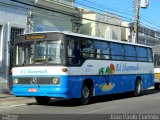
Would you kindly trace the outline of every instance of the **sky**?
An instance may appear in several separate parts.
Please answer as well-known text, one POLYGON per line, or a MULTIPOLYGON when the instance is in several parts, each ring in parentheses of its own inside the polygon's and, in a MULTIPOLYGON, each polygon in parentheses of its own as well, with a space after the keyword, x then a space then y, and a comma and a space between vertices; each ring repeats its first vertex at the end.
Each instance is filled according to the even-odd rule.
MULTIPOLYGON (((78 7, 86 8, 89 9, 93 11, 102 13, 106 11, 107 12, 113 13, 118 15, 122 17, 124 21, 134 22, 134 9, 135 11, 134 5, 134 1, 136 0, 76 0, 76 4, 74 4, 78 7)), ((139 11, 140 24, 149 27, 154 28, 158 30, 160 30, 160 0, 149 0, 149 5, 148 7, 144 9, 145 8, 140 8, 139 11)), ((140 1, 139 2, 140 4, 140 1)))

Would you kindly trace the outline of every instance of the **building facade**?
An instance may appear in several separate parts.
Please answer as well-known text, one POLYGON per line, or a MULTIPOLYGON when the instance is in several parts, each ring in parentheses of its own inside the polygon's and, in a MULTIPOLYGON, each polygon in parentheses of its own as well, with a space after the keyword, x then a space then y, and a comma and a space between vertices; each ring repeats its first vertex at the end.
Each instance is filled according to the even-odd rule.
POLYGON ((16 3, 9 0, 1 0, 0 5, 0 43, 0 93, 3 92, 8 91, 10 86, 11 82, 7 82, 12 79, 10 79, 10 73, 11 67, 13 64, 13 52, 14 38, 17 34, 21 34, 25 33, 27 29, 27 24, 26 26, 27 20, 27 15, 29 9, 31 9, 27 6, 16 3))
POLYGON ((111 14, 107 13, 103 14, 100 14, 93 12, 82 9, 81 10, 83 13, 82 17, 83 15, 82 23, 83 25, 81 27, 81 33, 84 34, 90 35, 93 36, 100 37, 104 38, 109 39, 121 40, 121 27, 120 29, 121 24, 121 20, 118 16, 111 14), (117 26, 118 25, 120 26, 117 26))
MULTIPOLYGON (((138 42, 139 44, 143 44, 147 45, 152 46, 159 44, 160 44, 160 32, 144 26, 138 26, 138 42)), ((122 26, 124 26, 127 28, 122 27, 121 32, 122 30, 122 36, 121 34, 122 38, 122 41, 132 42, 133 23, 126 22, 122 22, 122 26)))
POLYGON ((63 31, 67 31, 78 32, 79 30, 79 23, 82 21, 77 18, 81 15, 80 13, 74 6, 74 4, 75 0, 68 0, 70 1, 62 0, 36 0, 34 4, 33 3, 34 8, 30 13, 29 15, 30 19, 30 25, 29 25, 30 30, 29 30, 30 32, 39 31, 59 31, 57 30, 63 31))
POLYGON ((65 0, 26 0, 28 1, 20 0, 1 0, 0 5, 0 58, 0 93, 10 91, 12 88, 11 70, 13 65, 13 52, 14 38, 16 35, 25 33, 41 31, 53 31, 62 30, 69 31, 78 32, 81 20, 78 19, 80 14, 78 10, 74 7, 74 0, 67 1, 65 0))

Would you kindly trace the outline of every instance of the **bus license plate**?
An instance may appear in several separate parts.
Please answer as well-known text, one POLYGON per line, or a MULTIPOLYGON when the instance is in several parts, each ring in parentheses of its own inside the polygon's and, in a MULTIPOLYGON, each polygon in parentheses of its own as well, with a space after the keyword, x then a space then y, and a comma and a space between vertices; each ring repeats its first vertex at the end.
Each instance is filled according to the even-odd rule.
POLYGON ((35 88, 31 88, 27 91, 32 92, 36 92, 39 91, 35 88))
POLYGON ((160 79, 160 73, 155 73, 154 76, 155 74, 155 79, 160 79))

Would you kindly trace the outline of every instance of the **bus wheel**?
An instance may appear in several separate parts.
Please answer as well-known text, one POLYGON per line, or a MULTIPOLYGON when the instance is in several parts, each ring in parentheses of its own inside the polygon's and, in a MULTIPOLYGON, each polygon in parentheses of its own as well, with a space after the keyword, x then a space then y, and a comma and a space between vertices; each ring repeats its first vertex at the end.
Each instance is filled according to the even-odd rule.
POLYGON ((50 97, 38 96, 39 97, 35 97, 35 98, 37 102, 38 103, 42 105, 47 104, 48 104, 51 98, 50 97))
POLYGON ((160 88, 160 84, 159 83, 155 83, 154 86, 155 90, 159 90, 160 88))
POLYGON ((142 91, 142 84, 140 79, 138 78, 136 81, 135 85, 134 96, 140 96, 142 91))
POLYGON ((91 94, 90 96, 91 91, 90 90, 89 85, 84 84, 82 88, 81 94, 80 103, 83 105, 88 104, 90 100, 90 98, 91 94))

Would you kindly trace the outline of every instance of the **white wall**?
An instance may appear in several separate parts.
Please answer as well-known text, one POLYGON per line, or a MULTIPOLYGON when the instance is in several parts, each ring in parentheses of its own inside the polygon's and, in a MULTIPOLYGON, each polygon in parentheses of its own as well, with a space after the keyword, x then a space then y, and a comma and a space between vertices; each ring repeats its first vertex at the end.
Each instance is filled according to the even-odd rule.
POLYGON ((11 27, 15 27, 22 28, 26 29, 27 15, 28 9, 24 8, 24 6, 20 7, 19 4, 16 4, 8 0, 1 0, 0 3, 0 26, 2 26, 0 43, 1 43, 0 47, 1 57, 0 55, 0 60, 2 64, 0 64, 0 93, 4 91, 2 90, 6 90, 8 78, 9 78, 8 74, 9 60, 9 50, 10 34, 11 27))
POLYGON ((65 15, 57 13, 55 13, 50 11, 35 9, 32 14, 33 30, 34 31, 50 31, 59 30, 68 31, 72 31, 72 20, 71 22, 72 17, 65 15))
POLYGON ((84 12, 83 17, 83 18, 87 18, 85 19, 83 19, 82 22, 83 25, 81 27, 81 33, 84 34, 90 35, 93 36, 100 37, 108 39, 112 39, 121 40, 121 31, 120 27, 116 26, 110 25, 111 24, 116 24, 117 26, 117 24, 121 25, 121 21, 119 17, 118 19, 118 16, 113 15, 109 14, 106 13, 106 15, 98 14, 90 12, 84 12), (110 29, 110 32, 108 32, 106 31, 108 30, 110 29), (91 19, 91 22, 90 20, 86 20, 86 19, 91 19), (94 22, 96 21, 101 21, 99 22, 94 22), (106 23, 111 23, 109 24, 105 24, 106 23), (107 34, 109 33, 109 35, 107 34), (109 16, 111 17, 108 17, 109 16))

